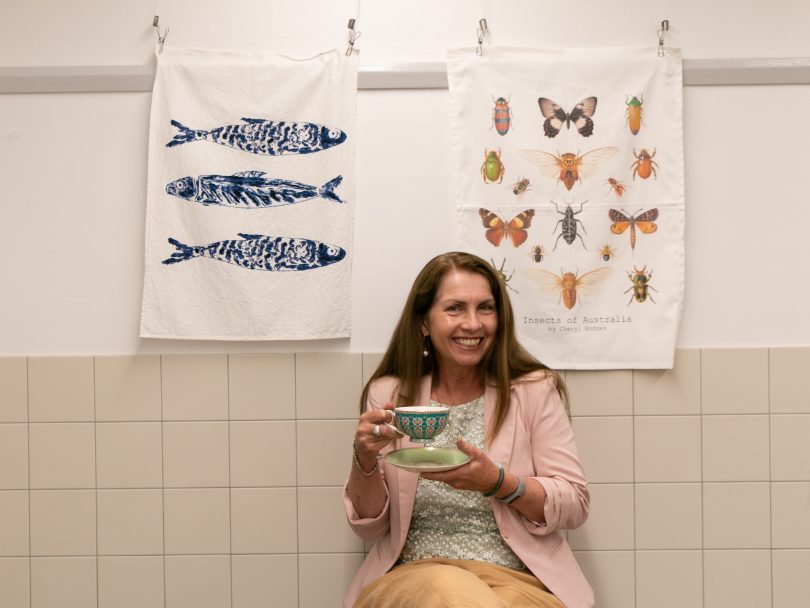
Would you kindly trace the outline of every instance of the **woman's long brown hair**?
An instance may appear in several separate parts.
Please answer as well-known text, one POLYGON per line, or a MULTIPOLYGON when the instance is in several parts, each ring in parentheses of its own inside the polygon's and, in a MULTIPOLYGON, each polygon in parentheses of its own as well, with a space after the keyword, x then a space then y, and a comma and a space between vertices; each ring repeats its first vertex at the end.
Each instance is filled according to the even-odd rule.
POLYGON ((478 274, 487 279, 496 303, 498 321, 494 344, 479 365, 482 383, 497 387, 497 405, 491 427, 487 434, 488 442, 496 436, 506 416, 510 403, 510 392, 513 381, 532 371, 547 370, 554 376, 556 387, 568 412, 567 392, 560 376, 529 354, 517 340, 512 306, 502 278, 492 266, 480 257, 464 252, 449 252, 438 256, 429 261, 420 272, 414 282, 383 358, 362 391, 359 411, 364 411, 372 381, 385 376, 393 376, 400 379, 395 400, 397 405, 413 404, 417 397, 422 377, 427 374, 436 375, 437 363, 432 348, 428 348, 429 355, 424 357, 425 343, 421 330, 423 320, 427 315, 443 278, 452 270, 466 271, 478 274))

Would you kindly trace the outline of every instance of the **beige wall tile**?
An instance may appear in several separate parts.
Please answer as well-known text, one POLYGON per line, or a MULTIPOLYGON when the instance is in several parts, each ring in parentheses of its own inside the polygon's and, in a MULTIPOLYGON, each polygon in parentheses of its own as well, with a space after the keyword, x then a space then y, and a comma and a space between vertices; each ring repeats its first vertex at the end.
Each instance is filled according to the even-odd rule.
POLYGON ((772 555, 772 564, 773 608, 796 608, 810 596, 810 578, 808 574, 810 570, 810 550, 773 550, 772 555))
POLYGON ((634 407, 636 415, 670 415, 699 414, 701 410, 700 395, 700 362, 701 354, 700 350, 686 350, 678 349, 675 353, 675 361, 673 370, 637 370, 633 371, 634 407))
POLYGON ((0 357, 0 422, 27 422, 28 418, 27 393, 27 360, 23 357, 0 357))
POLYGON ((31 490, 30 498, 31 554, 37 556, 79 556, 96 554, 96 507, 94 490, 31 490))
POLYGON ((363 543, 349 528, 341 500, 342 488, 298 488, 298 527, 299 551, 303 553, 348 552, 363 552, 363 543))
POLYGON ((803 413, 810 414, 810 376, 807 372, 810 367, 810 348, 771 348, 770 353, 770 385, 771 413, 803 413))
POLYGON ((703 572, 701 551, 637 551, 636 556, 636 608, 693 608, 702 606, 703 598, 703 572))
POLYGON ((29 558, 16 558, 0 557, 0 606, 7 608, 30 608, 29 558))
POLYGON ((325 555, 299 554, 299 608, 323 608, 327 606, 340 606, 342 599, 363 559, 363 554, 335 554, 325 555))
POLYGON ((157 489, 141 490, 99 490, 97 494, 97 505, 98 555, 154 555, 163 553, 163 509, 162 490, 157 489))
POLYGON ((29 414, 31 422, 47 422, 94 421, 94 398, 93 361, 92 357, 31 357, 28 363, 29 414))
POLYGON ((228 489, 202 488, 204 489, 168 489, 164 491, 164 534, 166 554, 195 554, 230 553, 230 522, 229 493, 228 489))
POLYGON ((810 494, 810 482, 800 482, 796 483, 773 483, 771 487, 772 515, 772 548, 795 548, 810 549, 810 494))
POLYGON ((294 486, 296 482, 296 447, 295 421, 264 421, 230 422, 230 451, 231 487, 269 486, 294 486))
POLYGON ((770 544, 770 489, 768 483, 747 482, 749 483, 704 483, 703 491, 704 549, 745 549, 768 548, 770 544))
POLYGON ((206 556, 167 556, 165 563, 165 585, 166 589, 165 608, 231 608, 230 556, 226 555, 208 555, 206 556))
POLYGON ((163 419, 192 421, 209 420, 226 420, 228 416, 228 372, 226 355, 163 355, 161 364, 162 370, 163 419))
POLYGON ((229 438, 227 422, 168 422, 163 424, 163 470, 165 487, 227 487, 229 483, 229 438))
POLYGON ((362 388, 362 359, 360 354, 334 353, 323 354, 313 353, 298 353, 296 357, 296 388, 297 418, 302 419, 356 419, 359 414, 359 399, 362 388))
POLYGON ((704 551, 704 608, 755 608, 771 606, 771 577, 770 550, 735 550, 733 551, 704 551))
POLYGON ((634 437, 635 481, 640 482, 684 482, 701 480, 701 420, 699 416, 636 416, 634 420, 634 437))
POLYGON ((296 493, 294 488, 233 488, 231 492, 231 529, 233 553, 247 554, 252 553, 295 553, 297 549, 297 514, 296 493))
POLYGON ((596 598, 596 607, 601 608, 633 608, 635 604, 635 586, 634 551, 577 551, 575 556, 587 579, 594 590, 596 598))
POLYGON ((29 436, 27 424, 1 423, 0 428, 0 489, 23 489, 28 487, 29 479, 29 466, 28 449, 29 436))
POLYGON ((230 354, 229 359, 229 384, 230 418, 234 420, 287 420, 295 418, 295 354, 230 354))
POLYGON ((773 481, 810 481, 810 414, 780 414, 771 416, 771 473, 773 481))
POLYGON ((591 493, 590 514, 584 525, 577 529, 569 531, 568 540, 573 550, 630 550, 634 548, 634 501, 632 484, 590 484, 589 488, 591 493))
POLYGON ((161 421, 161 380, 160 355, 140 355, 138 356, 108 356, 95 358, 96 421, 161 421))
POLYGON ((298 568, 296 555, 233 555, 232 564, 233 608, 267 608, 273 606, 294 608, 298 606, 298 568))
POLYGON ((31 488, 95 488, 95 430, 93 423, 42 423, 29 425, 30 482, 31 488))
POLYGON ((354 435, 357 425, 355 420, 310 421, 300 420, 297 423, 297 442, 298 482, 299 486, 327 485, 343 485, 348 477, 352 460, 351 452, 354 435))
MULTIPOLYGON (((0 494, 0 556, 25 556, 29 554, 29 499, 27 490, 2 490, 0 494)), ((2 579, 0 579, 0 586, 2 586, 2 579)))
POLYGON ((578 452, 589 483, 633 482, 633 419, 629 416, 612 416, 610 417, 573 417, 572 422, 578 452))
POLYGON ((769 409, 768 370, 768 349, 756 349, 713 349, 703 350, 701 358, 702 396, 703 414, 734 414, 767 413, 769 409))
POLYGON ((136 556, 98 557, 98 608, 164 608, 164 572, 163 555, 157 556, 136 556))
POLYGON ((384 353, 364 353, 362 356, 362 385, 364 386, 369 380, 371 376, 379 365, 382 360, 384 353))
POLYGON ((744 415, 742 416, 703 416, 703 481, 767 481, 770 475, 769 440, 769 421, 766 415, 744 415))
POLYGON ((702 543, 701 509, 702 511, 701 488, 700 483, 685 483, 671 484, 636 484, 635 493, 636 533, 636 547, 640 549, 701 549, 702 543))
POLYGON ((112 422, 96 424, 96 433, 97 483, 99 488, 162 488, 162 431, 160 422, 112 422))
POLYGON ((565 377, 571 400, 571 414, 575 416, 596 416, 629 415, 633 414, 633 403, 632 372, 628 370, 614 370, 612 371, 568 371, 565 377))
POLYGON ((92 607, 97 605, 97 566, 95 557, 40 557, 31 559, 31 606, 38 608, 92 607))

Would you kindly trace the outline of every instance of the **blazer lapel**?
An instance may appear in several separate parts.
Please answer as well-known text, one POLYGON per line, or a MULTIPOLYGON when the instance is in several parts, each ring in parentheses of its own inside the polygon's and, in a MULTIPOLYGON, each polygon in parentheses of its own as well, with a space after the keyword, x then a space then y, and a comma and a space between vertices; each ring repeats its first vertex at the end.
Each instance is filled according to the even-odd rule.
MULTIPOLYGON (((516 428, 516 416, 511 404, 501 427, 498 433, 489 445, 486 451, 488 456, 493 462, 502 464, 506 467, 510 463, 516 428)), ((485 428, 488 430, 494 417, 497 403, 497 389, 493 386, 487 385, 485 392, 484 416, 485 420, 485 428)))

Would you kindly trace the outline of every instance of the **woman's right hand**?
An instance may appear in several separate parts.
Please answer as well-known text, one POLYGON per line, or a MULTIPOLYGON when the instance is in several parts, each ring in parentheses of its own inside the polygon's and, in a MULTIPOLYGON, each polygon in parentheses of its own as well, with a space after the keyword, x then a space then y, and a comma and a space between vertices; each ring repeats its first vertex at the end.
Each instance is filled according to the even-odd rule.
POLYGON ((380 451, 391 442, 401 436, 386 424, 394 421, 393 409, 395 408, 394 404, 389 402, 382 408, 376 408, 365 412, 360 416, 355 436, 355 447, 358 459, 366 471, 372 468, 380 451), (375 436, 374 430, 379 424, 379 435, 375 436))

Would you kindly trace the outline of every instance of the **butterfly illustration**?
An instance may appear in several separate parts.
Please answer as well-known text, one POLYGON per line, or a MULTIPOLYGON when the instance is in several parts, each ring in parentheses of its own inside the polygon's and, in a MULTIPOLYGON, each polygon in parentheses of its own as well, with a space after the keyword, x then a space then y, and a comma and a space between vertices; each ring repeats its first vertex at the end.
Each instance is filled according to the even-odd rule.
POLYGON ((654 208, 640 213, 640 210, 633 214, 629 214, 627 211, 623 210, 621 212, 614 209, 609 209, 609 216, 612 222, 614 222, 611 226, 611 232, 618 235, 623 234, 628 227, 630 228, 630 239, 631 249, 634 249, 636 241, 636 225, 645 234, 649 234, 653 233, 657 230, 657 226, 654 222, 658 217, 658 209, 654 208))
POLYGON ((527 230, 530 226, 535 213, 535 209, 528 209, 523 211, 514 217, 508 222, 506 222, 494 213, 484 208, 479 208, 479 214, 482 220, 482 225, 486 228, 485 237, 493 246, 499 246, 505 237, 509 238, 515 247, 522 245, 526 240, 528 236, 527 230))
POLYGON ((546 119, 543 124, 544 135, 552 139, 557 135, 564 124, 568 130, 572 122, 580 134, 584 137, 588 137, 592 135, 594 127, 592 117, 596 111, 597 97, 591 96, 579 102, 569 113, 565 112, 559 104, 547 98, 540 97, 538 101, 541 113, 546 119))
POLYGON ((520 150, 520 154, 526 159, 536 165, 540 172, 547 177, 556 178, 564 183, 565 187, 570 191, 577 181, 581 181, 581 177, 587 177, 593 175, 599 168, 602 162, 614 156, 619 149, 615 147, 603 147, 589 151, 582 155, 567 153, 560 155, 533 149, 520 150))
POLYGON ((563 272, 559 275, 539 268, 529 268, 524 271, 536 279, 539 286, 543 291, 559 294, 559 299, 567 309, 571 309, 575 306, 578 296, 591 294, 613 271, 608 267, 601 267, 579 275, 575 272, 563 272))

